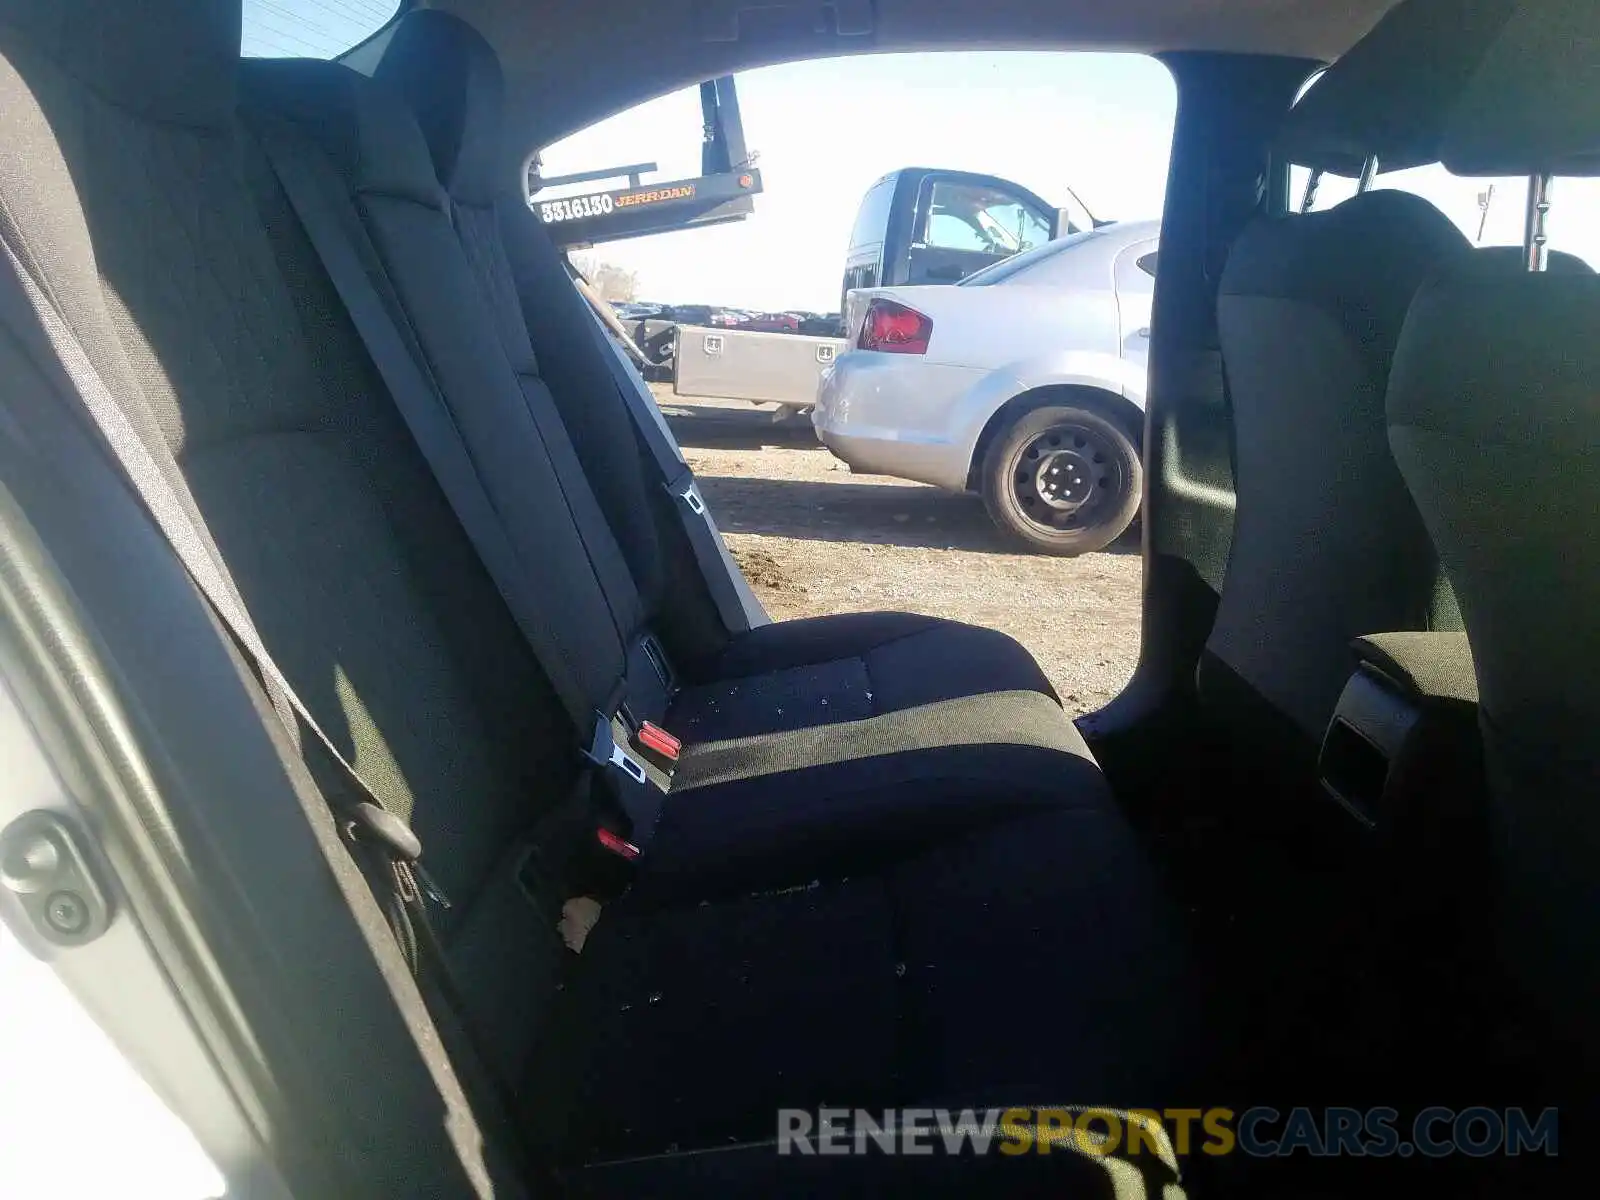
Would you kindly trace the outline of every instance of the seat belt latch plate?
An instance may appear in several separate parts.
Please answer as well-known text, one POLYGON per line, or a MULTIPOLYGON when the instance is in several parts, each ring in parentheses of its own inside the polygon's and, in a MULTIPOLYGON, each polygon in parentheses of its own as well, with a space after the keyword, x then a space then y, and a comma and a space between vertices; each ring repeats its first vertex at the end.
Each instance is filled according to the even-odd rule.
POLYGON ((668 492, 686 505, 695 516, 705 516, 706 507, 700 494, 696 480, 691 470, 685 469, 679 477, 666 484, 668 492))
POLYGON ((615 738, 611 721, 603 716, 597 714, 593 738, 584 755, 593 763, 604 768, 615 767, 637 783, 644 784, 648 782, 648 774, 643 764, 630 753, 628 748, 618 743, 615 738))

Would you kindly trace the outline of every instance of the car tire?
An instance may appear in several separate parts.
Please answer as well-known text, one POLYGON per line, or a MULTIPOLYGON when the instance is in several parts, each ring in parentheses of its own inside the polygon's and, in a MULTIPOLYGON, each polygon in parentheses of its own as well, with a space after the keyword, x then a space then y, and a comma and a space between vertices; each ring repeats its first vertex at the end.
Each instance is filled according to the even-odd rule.
POLYGON ((1036 551, 1059 556, 1073 556, 1103 549, 1126 530, 1138 514, 1142 492, 1142 465, 1138 448, 1128 433, 1113 421, 1083 408, 1051 405, 1026 411, 1000 432, 986 451, 981 476, 981 493, 992 520, 1005 533, 1036 551))

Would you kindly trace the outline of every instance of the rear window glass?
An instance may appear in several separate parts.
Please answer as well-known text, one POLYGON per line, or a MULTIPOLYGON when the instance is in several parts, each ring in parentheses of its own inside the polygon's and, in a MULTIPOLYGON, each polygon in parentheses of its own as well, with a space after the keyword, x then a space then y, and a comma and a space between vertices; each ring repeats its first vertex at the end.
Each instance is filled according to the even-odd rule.
POLYGON ((894 175, 881 181, 872 187, 862 201, 850 238, 849 248, 878 243, 884 240, 898 175, 894 175))
POLYGON ((351 49, 387 24, 401 8, 402 0, 243 0, 241 53, 247 57, 313 58, 332 59, 351 49))
POLYGON ((937 179, 932 186, 926 230, 920 240, 931 247, 1003 255, 1009 255, 1041 245, 1049 240, 1052 216, 998 183, 977 184, 937 179))

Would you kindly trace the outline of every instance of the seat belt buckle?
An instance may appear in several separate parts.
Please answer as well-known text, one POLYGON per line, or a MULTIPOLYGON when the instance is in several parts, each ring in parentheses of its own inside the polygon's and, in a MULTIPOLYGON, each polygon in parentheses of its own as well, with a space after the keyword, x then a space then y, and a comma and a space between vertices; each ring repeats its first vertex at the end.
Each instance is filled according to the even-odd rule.
POLYGON ((603 715, 597 713, 592 740, 584 755, 589 761, 603 768, 615 767, 639 784, 648 783, 648 774, 643 764, 634 757, 627 748, 616 741, 611 720, 603 715))
POLYGON ((641 847, 606 824, 594 826, 593 839, 582 846, 574 863, 577 874, 574 879, 581 880, 582 893, 603 901, 614 899, 627 891, 634 881, 643 853, 641 847))
POLYGON ((674 771, 682 752, 682 741, 660 726, 650 721, 644 721, 639 724, 631 740, 633 750, 653 766, 669 774, 674 771))
POLYGON ((642 856, 642 849, 608 828, 601 826, 596 830, 596 840, 602 849, 630 863, 636 862, 642 856))

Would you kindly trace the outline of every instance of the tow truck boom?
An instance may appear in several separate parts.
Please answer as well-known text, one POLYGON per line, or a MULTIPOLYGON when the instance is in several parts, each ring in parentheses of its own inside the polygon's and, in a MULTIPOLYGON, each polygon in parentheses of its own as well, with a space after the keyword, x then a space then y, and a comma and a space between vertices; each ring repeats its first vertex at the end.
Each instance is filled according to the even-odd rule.
POLYGON ((699 85, 703 120, 702 173, 699 177, 644 183, 641 176, 657 170, 656 163, 641 163, 554 177, 541 175, 537 152, 528 162, 529 204, 559 247, 565 250, 670 231, 742 220, 754 211, 754 197, 762 191, 761 175, 746 147, 733 76, 723 76, 699 85), (628 185, 547 199, 541 194, 559 186, 625 178, 628 185))

